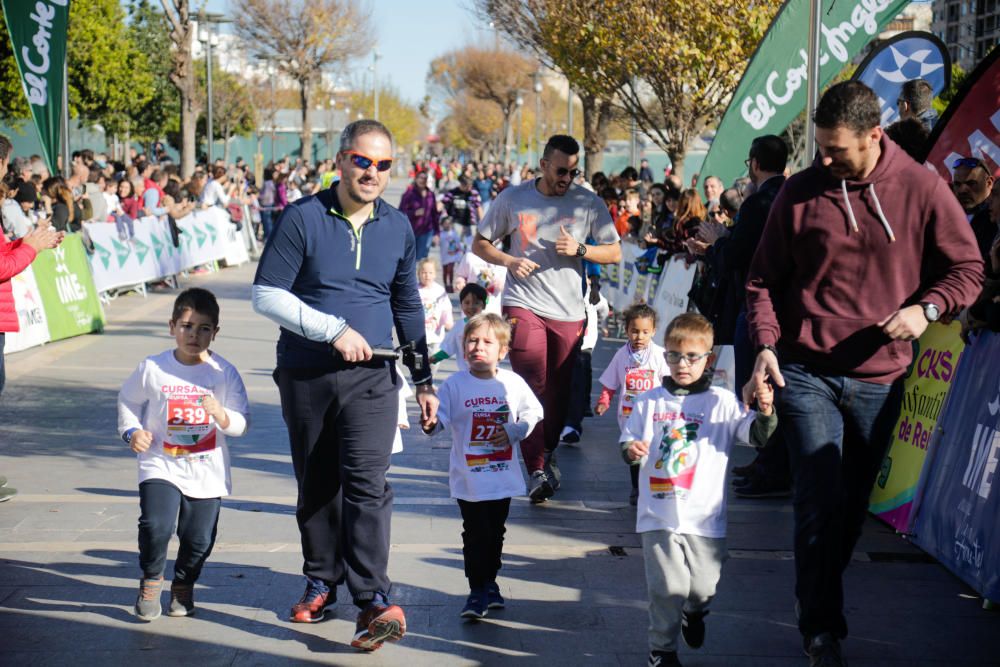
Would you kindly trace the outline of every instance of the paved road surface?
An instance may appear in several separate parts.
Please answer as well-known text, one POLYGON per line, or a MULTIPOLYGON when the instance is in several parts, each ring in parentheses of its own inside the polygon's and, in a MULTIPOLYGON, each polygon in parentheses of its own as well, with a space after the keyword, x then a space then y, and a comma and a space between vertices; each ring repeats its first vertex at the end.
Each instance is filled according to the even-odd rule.
MULTIPOLYGON (((138 510, 134 458, 115 434, 115 396, 122 381, 144 356, 171 347, 166 325, 175 291, 121 297, 108 306, 108 331, 8 356, 8 387, 0 405, 0 471, 21 494, 0 508, 0 665, 128 664, 257 665, 288 664, 367 665, 643 665, 646 656, 643 561, 628 497, 628 474, 615 449, 615 419, 588 420, 583 444, 560 452, 565 486, 554 501, 537 508, 518 498, 512 506, 501 587, 510 605, 477 625, 457 618, 467 591, 462 569, 459 511, 447 495, 447 442, 410 430, 389 474, 396 493, 390 573, 395 582, 393 598, 405 607, 410 631, 403 642, 363 656, 348 648, 356 610, 343 600, 330 620, 312 625, 290 624, 284 619, 303 587, 294 509, 295 488, 277 394, 271 378, 276 327, 252 313, 249 298, 253 264, 183 281, 211 288, 222 300, 221 332, 215 348, 242 371, 252 402, 252 427, 247 437, 232 441, 234 496, 224 501, 217 546, 196 589, 197 616, 140 623, 130 613, 137 587, 136 525, 138 510)), ((845 646, 853 667, 1000 664, 1000 615, 985 611, 968 588, 874 520, 869 522, 846 581, 852 633, 845 646)), ((805 665, 793 615, 790 505, 785 501, 735 501, 730 504, 730 560, 727 564, 702 651, 680 650, 685 665, 805 665)), ((601 343, 595 356, 595 379, 620 341, 601 343)), ((734 461, 745 463, 751 452, 741 449, 734 461)))

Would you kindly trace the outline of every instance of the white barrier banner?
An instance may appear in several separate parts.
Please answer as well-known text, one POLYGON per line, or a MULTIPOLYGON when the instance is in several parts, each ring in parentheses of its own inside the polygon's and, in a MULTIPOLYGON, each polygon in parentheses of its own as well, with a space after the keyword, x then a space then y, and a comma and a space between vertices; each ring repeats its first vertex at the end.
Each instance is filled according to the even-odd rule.
POLYGON ((86 227, 94 246, 95 251, 90 261, 98 291, 153 281, 201 265, 223 260, 230 265, 240 264, 249 260, 244 240, 231 222, 227 211, 216 208, 194 212, 177 221, 178 242, 175 247, 168 220, 164 218, 146 217, 134 221, 130 232, 121 230, 113 223, 87 223, 86 227))
POLYGON ((4 353, 11 353, 46 343, 50 338, 44 309, 33 270, 29 267, 11 279, 14 302, 19 322, 20 332, 6 333, 5 338, 4 353))
POLYGON ((663 269, 656 292, 651 305, 656 312, 663 329, 677 315, 687 312, 689 300, 688 294, 692 286, 696 271, 696 263, 686 267, 684 256, 672 258, 663 269))
POLYGON ((639 275, 636 266, 636 260, 642 255, 643 251, 637 244, 626 242, 621 245, 621 260, 619 264, 618 279, 618 289, 606 297, 616 311, 621 312, 633 304, 639 275))

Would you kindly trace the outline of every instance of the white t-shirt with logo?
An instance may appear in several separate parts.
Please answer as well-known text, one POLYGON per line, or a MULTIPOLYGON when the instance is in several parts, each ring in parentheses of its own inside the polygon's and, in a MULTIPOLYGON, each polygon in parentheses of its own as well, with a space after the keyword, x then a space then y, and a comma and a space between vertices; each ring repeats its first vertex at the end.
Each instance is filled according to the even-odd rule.
POLYGON ((642 460, 640 472, 636 532, 662 530, 714 538, 724 537, 726 533, 726 473, 729 453, 735 441, 748 444, 750 428, 756 416, 755 411, 748 411, 732 392, 717 387, 684 396, 675 396, 662 386, 639 396, 620 438, 621 442, 638 440, 650 442, 649 455, 642 460))
POLYGON ((461 260, 467 249, 465 247, 461 237, 456 230, 453 228, 448 230, 441 230, 439 236, 441 262, 442 266, 456 263, 461 260))
POLYGON ((439 429, 450 429, 452 437, 449 472, 451 494, 453 498, 471 501, 485 501, 524 495, 526 488, 517 453, 519 444, 543 417, 542 406, 525 381, 512 371, 500 368, 493 379, 480 379, 465 371, 457 372, 446 379, 439 389, 440 404, 438 409, 439 429), (502 447, 495 447, 489 440, 500 427, 507 432, 510 442, 502 447))
POLYGON ((213 498, 229 495, 232 490, 226 436, 242 436, 248 428, 249 405, 245 387, 237 370, 218 354, 213 353, 208 361, 192 366, 181 364, 174 356, 173 349, 144 359, 124 383, 118 397, 118 428, 120 435, 133 428, 151 431, 153 443, 146 452, 137 454, 139 483, 151 479, 162 479, 171 482, 186 496, 194 498, 213 498), (225 409, 230 421, 228 429, 222 429, 200 404, 205 396, 213 396, 225 409))
POLYGON ((446 332, 453 324, 452 306, 445 288, 438 283, 435 282, 426 287, 420 286, 418 290, 424 308, 425 330, 428 345, 437 345, 442 341, 446 332))
POLYGON ((671 375, 664 357, 664 348, 651 341, 638 361, 633 358, 628 344, 622 346, 616 353, 598 380, 604 386, 618 392, 618 415, 619 428, 623 429, 626 421, 633 410, 634 401, 640 394, 660 386, 663 377, 671 375))

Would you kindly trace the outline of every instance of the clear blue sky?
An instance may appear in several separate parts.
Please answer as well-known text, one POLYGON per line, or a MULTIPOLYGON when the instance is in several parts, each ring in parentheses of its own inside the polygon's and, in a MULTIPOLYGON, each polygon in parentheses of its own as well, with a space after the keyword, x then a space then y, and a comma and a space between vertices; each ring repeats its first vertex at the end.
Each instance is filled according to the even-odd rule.
MULTIPOLYGON (((410 103, 418 103, 424 98, 426 76, 431 60, 444 53, 471 43, 482 43, 493 38, 491 29, 486 25, 479 23, 468 9, 472 0, 369 0, 376 33, 376 45, 382 57, 378 63, 379 82, 396 88, 410 103)), ((366 49, 364 57, 352 63, 348 80, 360 85, 362 79, 371 63, 370 49, 366 49)), ((208 0, 207 7, 209 11, 230 14, 230 3, 226 0, 208 0)))

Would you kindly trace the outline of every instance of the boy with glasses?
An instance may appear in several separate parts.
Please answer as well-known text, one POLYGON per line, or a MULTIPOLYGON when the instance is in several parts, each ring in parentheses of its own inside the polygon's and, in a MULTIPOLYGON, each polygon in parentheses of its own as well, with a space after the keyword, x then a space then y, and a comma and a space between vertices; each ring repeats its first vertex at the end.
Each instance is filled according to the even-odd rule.
POLYGON ((678 633, 692 649, 703 645, 705 633, 704 621, 726 558, 726 497, 725 480, 729 452, 736 440, 762 447, 776 427, 777 419, 772 406, 774 392, 758 391, 758 412, 747 411, 732 392, 711 385, 711 374, 704 373, 712 360, 713 327, 702 315, 687 313, 676 317, 667 327, 664 343, 670 375, 663 378, 662 385, 638 396, 620 437, 623 457, 631 466, 639 466, 639 497, 636 529, 642 536, 649 604, 649 666, 680 665, 677 655, 678 633))

